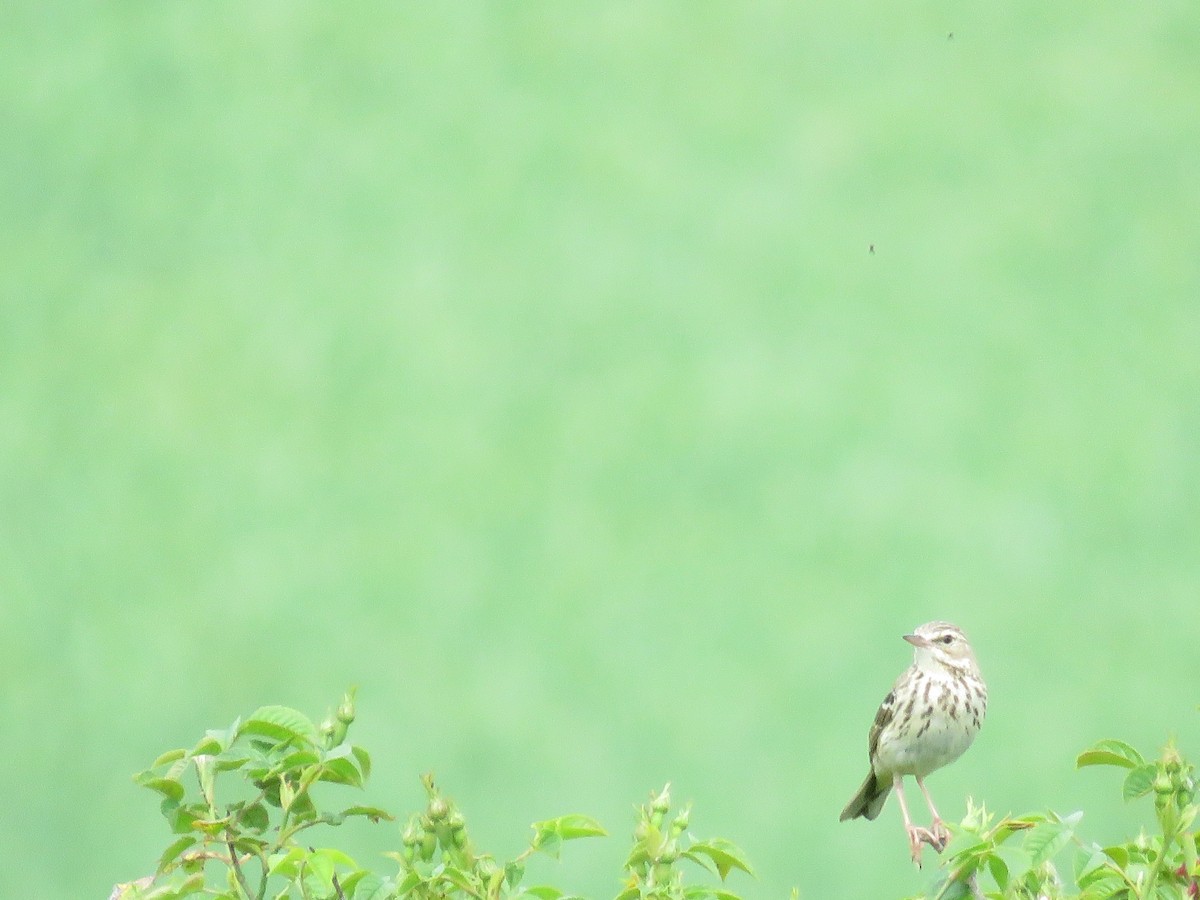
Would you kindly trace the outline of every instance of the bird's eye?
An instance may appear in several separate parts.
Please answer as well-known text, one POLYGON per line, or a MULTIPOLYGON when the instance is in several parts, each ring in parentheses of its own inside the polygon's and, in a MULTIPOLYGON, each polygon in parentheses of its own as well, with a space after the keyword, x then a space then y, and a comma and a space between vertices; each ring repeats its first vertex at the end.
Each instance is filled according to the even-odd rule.
POLYGON ((941 643, 948 645, 953 642, 953 635, 946 635, 939 639, 941 643))

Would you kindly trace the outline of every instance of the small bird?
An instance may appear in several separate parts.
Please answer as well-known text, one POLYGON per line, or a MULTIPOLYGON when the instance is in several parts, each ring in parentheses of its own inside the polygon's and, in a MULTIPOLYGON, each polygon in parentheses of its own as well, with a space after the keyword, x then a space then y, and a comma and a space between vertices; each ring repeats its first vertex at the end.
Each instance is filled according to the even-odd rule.
POLYGON ((928 843, 940 854, 951 837, 923 783, 926 775, 956 760, 972 743, 986 713, 987 691, 973 652, 963 632, 953 624, 937 620, 923 625, 903 638, 914 646, 914 662, 897 680, 879 708, 868 736, 870 771, 859 790, 842 811, 840 822, 861 816, 873 821, 879 814, 891 789, 896 791, 914 863, 921 865, 921 843, 928 843), (932 815, 931 829, 913 825, 901 786, 905 775, 914 776, 932 815))

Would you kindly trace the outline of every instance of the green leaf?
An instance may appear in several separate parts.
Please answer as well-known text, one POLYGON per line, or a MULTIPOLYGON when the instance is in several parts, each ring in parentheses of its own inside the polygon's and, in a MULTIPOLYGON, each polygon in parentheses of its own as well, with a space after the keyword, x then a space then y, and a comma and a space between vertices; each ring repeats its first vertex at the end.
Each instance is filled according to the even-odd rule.
POLYGON ((358 805, 346 808, 339 815, 341 819, 349 817, 364 817, 375 823, 382 821, 394 821, 394 816, 382 809, 374 807, 358 805))
POLYGON ((361 773, 355 764, 346 758, 328 760, 322 764, 318 780, 328 782, 348 785, 361 788, 363 785, 361 773))
POLYGON ((720 877, 723 881, 732 869, 740 869, 753 877, 754 873, 745 858, 743 851, 731 842, 720 838, 716 838, 705 842, 699 842, 691 845, 684 855, 695 861, 697 855, 707 856, 714 864, 720 877))
POLYGON ((192 822, 192 827, 202 832, 210 837, 216 837, 226 830, 230 820, 226 817, 220 817, 215 819, 205 818, 198 818, 192 822))
POLYGON ((533 848, 550 856, 557 860, 560 856, 562 841, 558 834, 552 831, 537 833, 532 843, 533 848))
POLYGON ((214 757, 206 755, 192 756, 192 762, 195 766, 203 798, 209 803, 213 802, 216 771, 213 763, 214 757))
POLYGON ((274 855, 270 858, 268 872, 272 875, 278 875, 285 878, 293 879, 299 871, 299 867, 305 856, 305 852, 302 848, 293 846, 287 852, 274 855))
POLYGON ((1031 866, 1036 867, 1052 858, 1069 843, 1072 837, 1072 828, 1062 823, 1053 823, 1049 822, 1039 826, 1028 833, 1023 843, 1023 849, 1031 856, 1031 866))
POLYGON ((222 739, 225 735, 215 732, 208 732, 205 737, 200 740, 195 747, 191 750, 190 755, 217 755, 227 749, 227 741, 222 739))
POLYGON ((467 873, 455 867, 446 867, 442 871, 439 877, 444 880, 449 882, 463 892, 469 896, 477 896, 479 893, 479 887, 467 873))
POLYGON ((592 818, 577 814, 571 814, 554 819, 537 822, 532 825, 535 833, 532 843, 533 848, 557 858, 563 841, 596 836, 604 836, 608 833, 592 818))
POLYGON ((288 752, 272 764, 272 771, 279 773, 294 773, 303 768, 320 763, 320 757, 313 749, 304 748, 288 752))
POLYGON ((369 754, 364 748, 357 746, 353 746, 352 751, 358 762, 364 780, 370 777, 371 770, 371 759, 369 754))
POLYGON ((1002 891, 1006 890, 1009 879, 1009 873, 1007 865, 1000 856, 990 853, 987 857, 987 865, 990 873, 998 888, 1002 891))
POLYGON ((205 880, 203 874, 193 874, 180 883, 175 885, 165 893, 160 888, 144 895, 140 892, 135 892, 132 896, 138 898, 145 896, 163 900, 173 900, 190 896, 205 891, 205 880))
POLYGON ((170 844, 159 858, 158 867, 159 873, 163 872, 166 867, 172 863, 185 851, 196 843, 196 837, 191 834, 186 834, 170 844))
POLYGON ((1005 844, 1010 838, 1017 834, 1026 832, 1042 822, 1046 821, 1045 816, 1023 816, 1018 818, 1006 818, 996 825, 991 834, 991 839, 997 846, 1005 844))
POLYGON ((176 803, 181 802, 186 793, 184 787, 179 781, 172 779, 151 777, 139 780, 141 785, 160 794, 176 803))
POLYGON ((320 739, 318 730, 311 720, 296 710, 282 706, 263 706, 241 724, 238 734, 248 734, 270 738, 278 742, 286 742, 316 746, 320 739))
POLYGON ((1110 900, 1115 897, 1128 896, 1125 891, 1128 887, 1124 879, 1117 875, 1108 874, 1104 877, 1090 881, 1078 896, 1078 900, 1110 900))
POLYGON ((177 834, 187 833, 195 829, 195 822, 207 815, 207 809, 199 804, 192 804, 183 806, 166 798, 161 805, 162 812, 173 832, 177 834))
POLYGON ((511 890, 515 888, 520 883, 524 876, 525 870, 524 864, 514 861, 510 861, 505 864, 504 868, 505 884, 511 890))
POLYGON ((1090 748, 1079 755, 1076 761, 1077 768, 1098 765, 1109 765, 1127 768, 1133 768, 1144 764, 1145 760, 1137 750, 1128 744, 1118 740, 1108 739, 1099 741, 1090 748))
POLYGON ((1153 790, 1153 784, 1157 774, 1157 767, 1153 764, 1144 764, 1132 769, 1127 775, 1123 785, 1123 796, 1126 801, 1145 795, 1153 790))
POLYGON ((415 888, 425 883, 425 879, 420 872, 414 869, 409 872, 397 886, 396 891, 396 897, 404 897, 410 893, 415 888))
POLYGON ((992 842, 983 839, 975 835, 968 834, 963 836, 961 833, 953 838, 950 845, 953 850, 951 857, 955 860, 963 861, 975 857, 980 857, 993 846, 992 842))
POLYGON ((731 892, 707 885, 693 885, 685 888, 684 895, 687 900, 742 900, 739 896, 731 892))
POLYGON ((318 850, 309 854, 305 865, 306 873, 314 878, 325 891, 331 891, 335 872, 335 863, 327 851, 318 850))
POLYGON ((373 872, 363 872, 357 881, 352 882, 348 878, 343 885, 344 889, 352 891, 349 895, 353 900, 389 900, 393 896, 390 885, 382 878, 373 872))
POLYGON ((1196 804, 1189 804, 1179 811, 1179 821, 1177 828, 1180 832, 1185 831, 1191 828, 1192 824, 1200 813, 1200 807, 1196 804))
POLYGON ((1076 884, 1082 888, 1091 880, 1097 877, 1109 863, 1109 859, 1098 845, 1093 844, 1089 847, 1080 848, 1076 853, 1074 859, 1074 870, 1076 884))
POLYGON ((525 889, 518 897, 525 897, 536 898, 536 900, 561 900, 564 896, 564 892, 552 886, 534 886, 525 889))
POLYGON ((151 764, 150 768, 155 769, 184 758, 187 754, 186 750, 181 748, 168 751, 162 754, 151 764))
POLYGON ((315 820, 319 817, 313 800, 309 793, 306 791, 296 795, 292 801, 289 810, 289 811, 295 822, 315 820))
POLYGON ((328 861, 330 865, 336 866, 340 866, 346 869, 357 869, 359 868, 354 859, 344 852, 335 848, 321 848, 313 851, 312 857, 319 857, 324 860, 328 861))
POLYGON ((242 827, 257 833, 262 833, 270 827, 270 813, 261 802, 251 805, 242 810, 239 816, 239 822, 242 827))
POLYGON ((239 854, 251 856, 257 859, 264 858, 267 854, 270 848, 266 841, 246 835, 242 835, 236 839, 233 843, 236 850, 239 854))
MULTIPOLYGON (((700 854, 693 854, 688 850, 683 850, 680 855, 685 858, 689 859, 714 875, 720 875, 719 871, 716 865, 709 856, 700 854)), ((626 868, 630 867, 627 863, 626 868)))
POLYGON ((1067 825, 1073 830, 1083 818, 1083 811, 1079 810, 1066 816, 1057 817, 1056 815, 1057 820, 1067 825))
POLYGON ((606 836, 607 832, 596 820, 590 817, 578 814, 570 814, 554 819, 534 823, 533 827, 537 833, 552 831, 563 840, 569 840, 597 836, 606 836))
POLYGON ((1103 848, 1103 853, 1119 868, 1123 870, 1128 866, 1130 860, 1130 856, 1127 848, 1120 845, 1116 845, 1103 848))
POLYGON ((231 755, 221 755, 216 757, 215 766, 218 771, 230 771, 238 769, 242 767, 251 759, 243 754, 231 755))

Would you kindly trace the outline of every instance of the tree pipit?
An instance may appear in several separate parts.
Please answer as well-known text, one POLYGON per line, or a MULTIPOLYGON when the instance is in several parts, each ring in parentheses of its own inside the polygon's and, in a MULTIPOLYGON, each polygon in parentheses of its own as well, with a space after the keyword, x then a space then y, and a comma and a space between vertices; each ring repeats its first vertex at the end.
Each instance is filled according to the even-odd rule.
POLYGON ((926 775, 954 761, 971 745, 986 713, 987 691, 970 645, 962 631, 950 623, 938 621, 923 625, 903 638, 915 647, 913 663, 897 680, 881 704, 869 734, 870 774, 839 816, 841 821, 861 816, 873 821, 879 814, 891 789, 896 790, 913 860, 920 867, 922 843, 928 843, 939 853, 945 848, 950 836, 923 782, 926 775), (932 815, 931 829, 914 825, 910 817, 902 787, 903 776, 914 776, 932 815))

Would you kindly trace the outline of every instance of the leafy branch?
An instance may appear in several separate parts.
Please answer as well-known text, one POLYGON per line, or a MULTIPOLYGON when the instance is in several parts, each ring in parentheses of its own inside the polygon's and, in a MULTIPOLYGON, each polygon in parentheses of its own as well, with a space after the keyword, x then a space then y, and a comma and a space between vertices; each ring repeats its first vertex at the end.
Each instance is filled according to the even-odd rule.
POLYGON ((954 830, 953 852, 944 865, 944 873, 926 894, 910 900, 954 900, 968 896, 1000 900, 1177 900, 1200 897, 1200 866, 1197 862, 1199 837, 1193 827, 1200 808, 1196 802, 1197 787, 1193 768, 1170 742, 1157 760, 1148 762, 1135 748, 1118 740, 1102 740, 1077 757, 1076 767, 1107 766, 1126 770, 1121 792, 1128 802, 1153 795, 1156 829, 1123 843, 1105 847, 1078 836, 1081 811, 1065 817, 1052 812, 1002 818, 998 821, 982 807, 969 801, 967 816, 954 830), (1071 875, 1068 883, 1053 861, 1072 847, 1071 875), (984 876, 994 889, 986 892, 979 888, 979 879, 984 876))
MULTIPOLYGON (((371 770, 371 756, 346 738, 355 717, 354 691, 318 726, 293 708, 266 706, 222 731, 209 731, 195 746, 164 753, 134 780, 160 797, 160 809, 176 838, 160 855, 154 875, 115 887, 111 900, 169 900, 197 896, 234 900, 442 900, 580 900, 553 886, 524 886, 526 863, 535 852, 557 858, 565 842, 606 835, 605 829, 591 817, 574 814, 534 823, 529 846, 506 863, 476 849, 460 809, 436 786, 432 775, 422 776, 428 803, 401 828, 399 849, 384 855, 396 863, 396 872, 382 874, 363 867, 335 847, 314 847, 299 838, 317 826, 337 827, 349 820, 392 821, 394 817, 379 807, 357 804, 332 811, 320 807, 313 789, 323 783, 362 790, 371 770)), ((723 882, 733 869, 751 872, 742 852, 728 840, 698 840, 688 832, 690 810, 686 808, 665 825, 671 804, 667 787, 638 809, 633 849, 625 865, 625 881, 617 900, 738 900, 736 895, 706 884, 687 884, 677 864, 688 859, 723 882)))

